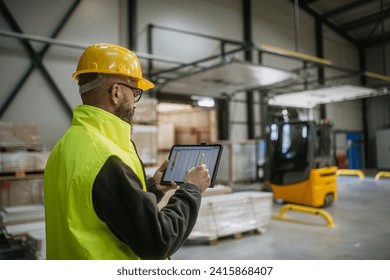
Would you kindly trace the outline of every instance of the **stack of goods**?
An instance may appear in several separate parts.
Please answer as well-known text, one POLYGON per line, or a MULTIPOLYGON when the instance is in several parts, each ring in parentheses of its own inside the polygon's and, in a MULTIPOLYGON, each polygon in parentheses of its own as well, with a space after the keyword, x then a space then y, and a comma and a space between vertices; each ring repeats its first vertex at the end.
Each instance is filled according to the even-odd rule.
POLYGON ((36 124, 16 123, 8 123, 0 122, 0 210, 5 207, 12 206, 43 203, 43 172, 50 152, 41 151, 40 144, 38 140, 38 130, 36 124))
POLYGON ((0 227, 0 260, 1 260, 24 259, 25 253, 25 251, 20 240, 16 240, 11 236, 9 235, 5 229, 6 228, 0 227))
POLYGON ((44 207, 41 203, 36 205, 26 205, 9 207, 5 207, 0 213, 0 221, 4 226, 8 226, 20 224, 24 224, 34 222, 44 221, 45 216, 44 211, 44 207))
POLYGON ((33 124, 9 123, 0 123, 0 226, 3 232, 7 232, 8 240, 13 240, 13 242, 9 242, 9 248, 4 248, 0 253, 7 258, 26 258, 25 250, 28 254, 28 258, 35 259, 41 259, 45 257, 44 253, 44 233, 45 227, 44 218, 43 193, 43 179, 44 169, 50 152, 41 151, 38 139, 37 126, 33 124), (11 254, 8 252, 14 252, 15 242, 17 242, 19 255, 11 254))
POLYGON ((39 149, 38 132, 37 126, 35 124, 17 123, 12 123, 0 122, 0 148, 4 149, 19 148, 24 148, 36 150, 39 149))
POLYGON ((35 260, 42 260, 46 259, 46 246, 45 231, 43 230, 34 230, 36 231, 32 231, 28 232, 26 239, 25 245, 26 251, 26 259, 35 260))
POLYGON ((137 108, 133 120, 134 125, 133 126, 132 140, 135 142, 137 149, 138 154, 145 165, 149 165, 148 166, 156 164, 158 155, 158 148, 157 135, 158 131, 157 122, 157 112, 156 108, 157 104, 157 99, 153 98, 149 98, 143 97, 141 102, 137 103, 137 108))
POLYGON ((245 140, 247 141, 233 142, 228 141, 226 142, 222 142, 223 146, 223 151, 216 180, 218 182, 226 184, 230 186, 241 185, 239 184, 245 183, 256 182, 256 153, 257 155, 256 140, 245 140))
POLYGON ((149 166, 155 164, 157 161, 158 153, 157 134, 158 130, 157 126, 149 125, 142 125, 138 124, 133 126, 133 130, 132 139, 136 145, 137 150, 138 154, 145 165, 149 166))
POLYGON ((6 180, 0 182, 0 204, 2 208, 11 206, 15 206, 33 204, 43 204, 43 178, 34 178, 36 179, 16 180, 6 180))
POLYGON ((264 232, 272 214, 272 208, 273 194, 264 192, 251 192, 239 192, 213 196, 207 196, 203 198, 196 224, 192 232, 189 237, 189 240, 216 240, 220 237, 229 236, 251 231, 264 232))
POLYGON ((233 192, 233 188, 220 184, 218 184, 211 188, 207 188, 203 194, 202 195, 203 197, 208 196, 216 195, 220 195, 233 192))
POLYGON ((0 172, 8 172, 20 170, 26 171, 39 170, 43 170, 46 164, 47 159, 50 153, 46 151, 44 152, 38 152, 16 151, 18 152, 6 153, 0 153, 0 172))
POLYGON ((9 255, 10 250, 13 252, 12 246, 18 249, 18 258, 24 258, 28 256, 29 259, 43 259, 45 256, 45 251, 44 232, 45 228, 44 217, 44 209, 43 205, 26 205, 22 206, 6 207, 0 212, 0 224, 3 231, 9 236, 8 240, 12 240, 13 245, 6 248, 0 249, 0 254, 4 256, 7 254, 10 258, 13 255, 9 255), (18 245, 18 247, 14 246, 18 245))
POLYGON ((43 172, 49 153, 47 152, 24 152, 0 153, 0 208, 12 206, 43 203, 43 172))

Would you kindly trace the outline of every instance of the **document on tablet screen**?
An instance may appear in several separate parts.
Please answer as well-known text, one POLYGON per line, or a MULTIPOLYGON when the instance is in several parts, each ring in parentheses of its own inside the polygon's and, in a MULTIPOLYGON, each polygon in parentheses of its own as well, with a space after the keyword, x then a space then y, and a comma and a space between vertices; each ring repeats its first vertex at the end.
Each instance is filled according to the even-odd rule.
POLYGON ((169 164, 164 174, 162 182, 174 181, 178 183, 183 183, 186 172, 190 169, 199 165, 203 163, 206 164, 213 184, 218 166, 219 161, 221 153, 222 146, 218 145, 212 145, 208 146, 204 145, 192 146, 182 146, 178 145, 173 147, 170 154, 169 159, 170 159, 169 164))

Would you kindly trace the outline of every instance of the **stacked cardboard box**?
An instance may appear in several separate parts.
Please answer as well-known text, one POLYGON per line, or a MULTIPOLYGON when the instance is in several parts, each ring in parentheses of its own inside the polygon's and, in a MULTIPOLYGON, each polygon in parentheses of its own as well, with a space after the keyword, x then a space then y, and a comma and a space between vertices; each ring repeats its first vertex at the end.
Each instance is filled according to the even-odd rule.
POLYGON ((163 123, 158 125, 158 149, 161 150, 165 151, 169 151, 171 148, 175 143, 175 125, 171 123, 163 123))
POLYGON ((39 145, 38 136, 38 132, 36 124, 16 123, 12 123, 0 122, 0 147, 4 147, 8 148, 13 147, 20 147, 35 148, 39 145))
POLYGON ((214 196, 208 196, 203 198, 196 224, 192 232, 189 237, 189 240, 215 240, 221 237, 242 233, 253 230, 260 232, 264 232, 272 214, 272 194, 264 192, 237 192, 233 193, 214 196))
POLYGON ((12 152, 0 153, 0 209, 4 207, 31 204, 43 203, 43 171, 49 155, 49 152, 35 152, 19 151, 17 152, 12 152))

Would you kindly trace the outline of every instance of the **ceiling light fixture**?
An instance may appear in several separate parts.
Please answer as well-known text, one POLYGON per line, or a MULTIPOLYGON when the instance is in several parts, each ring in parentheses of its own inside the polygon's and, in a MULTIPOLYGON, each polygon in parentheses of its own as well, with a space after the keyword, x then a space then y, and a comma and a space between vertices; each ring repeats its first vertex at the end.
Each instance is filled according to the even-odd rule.
POLYGON ((200 107, 213 108, 215 106, 215 102, 213 98, 206 97, 202 97, 197 100, 197 105, 200 107))

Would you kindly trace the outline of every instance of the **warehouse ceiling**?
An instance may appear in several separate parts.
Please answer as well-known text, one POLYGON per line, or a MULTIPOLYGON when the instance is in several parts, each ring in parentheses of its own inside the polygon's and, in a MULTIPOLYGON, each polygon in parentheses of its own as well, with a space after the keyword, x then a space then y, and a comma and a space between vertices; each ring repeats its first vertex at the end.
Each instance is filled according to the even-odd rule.
MULTIPOLYGON (((262 76, 275 76, 271 74, 264 75, 265 69, 256 69, 250 65, 243 70, 237 71, 243 74, 234 82, 229 72, 233 69, 244 66, 235 63, 218 65, 214 67, 201 69, 184 75, 180 74, 172 79, 167 79, 159 89, 165 93, 173 93, 189 95, 203 95, 217 97, 225 94, 229 95, 239 91, 268 87, 276 94, 288 93, 337 84, 359 83, 359 78, 363 76, 369 77, 372 73, 366 72, 362 73, 357 69, 344 69, 323 61, 316 57, 307 59, 308 55, 298 54, 294 52, 271 46, 271 53, 289 57, 294 57, 308 62, 312 70, 302 69, 295 73, 284 71, 287 76, 279 81, 263 83, 256 78, 262 70, 262 76), (321 64, 332 69, 337 74, 320 83, 315 70, 321 64), (294 80, 294 83, 287 83, 294 80)), ((390 0, 287 0, 295 5, 294 12, 299 7, 299 12, 304 11, 357 47, 363 48, 375 45, 381 45, 390 38, 390 32, 386 32, 390 27, 390 0)), ((388 77, 384 75, 377 75, 373 78, 381 80, 384 85, 388 85, 388 77)), ((270 48, 259 46, 261 50, 266 52, 270 48)), ((316 104, 328 103, 315 101, 316 104)), ((371 89, 366 89, 371 93, 371 89)))
MULTIPOLYGON (((340 35, 355 45, 364 47, 379 44, 390 39, 390 2, 387 0, 299 0, 299 7, 312 15, 320 18, 322 22, 335 31, 340 35)), ((292 3, 296 0, 290 0, 292 3)))
MULTIPOLYGON (((365 48, 376 45, 381 45, 383 52, 383 58, 385 61, 385 44, 390 38, 390 0, 287 0, 294 4, 296 9, 298 4, 300 9, 307 12, 326 26, 354 45, 362 50, 365 48)), ((329 103, 361 98, 371 97, 389 93, 387 88, 380 89, 352 86, 347 83, 343 84, 343 80, 348 81, 347 75, 342 74, 339 81, 335 80, 336 85, 332 85, 332 80, 329 85, 323 84, 322 86, 318 85, 313 88, 305 86, 305 90, 289 91, 294 88, 286 88, 284 95, 282 90, 279 95, 272 96, 268 101, 269 105, 298 107, 305 108, 312 108, 320 104, 324 104, 329 103)), ((373 77, 382 81, 382 85, 387 85, 389 81, 388 76, 369 72, 364 72, 365 77, 373 77)), ((356 79, 362 74, 357 75, 350 72, 352 79, 355 75, 356 79)))
MULTIPOLYGON (((275 93, 297 92, 302 89, 298 87, 310 88, 310 79, 317 84, 319 80, 316 73, 313 74, 306 70, 299 72, 289 72, 258 65, 241 64, 236 61, 214 65, 210 67, 203 67, 199 62, 193 63, 178 62, 179 68, 183 67, 180 71, 172 71, 173 77, 166 77, 167 71, 154 77, 158 83, 162 80, 160 90, 165 93, 191 95, 196 94, 216 97, 226 95, 230 95, 235 92, 264 87, 283 86, 287 83, 296 80, 286 88, 278 88, 275 93), (240 73, 240 80, 234 80, 231 74, 232 70, 240 73), (182 72, 184 66, 194 66, 190 72, 182 72), (265 75, 274 80, 264 80, 265 75), (202 84, 202 91, 198 90, 202 84)), ((390 37, 390 0, 285 0, 300 6, 298 7, 315 18, 357 47, 367 47, 375 45, 383 45, 390 37)), ((12 32, 1 30, 1 36, 9 36, 17 38, 46 42, 46 50, 50 44, 59 44, 74 48, 80 48, 81 46, 58 41, 54 39, 80 2, 76 0, 59 24, 51 38, 44 40, 38 36, 29 36, 23 33, 17 22, 1 0, 2 5, 0 10, 6 20, 12 27, 12 32)), ((37 67, 43 74, 49 84, 71 116, 71 109, 59 89, 47 74, 47 70, 41 62, 38 54, 33 51, 27 40, 23 40, 23 45, 32 57, 32 69, 27 76, 37 67)), ((20 83, 10 94, 5 103, 0 108, 0 116, 2 115, 24 82, 22 79, 20 83)), ((272 52, 278 53, 282 55, 300 59, 307 62, 308 55, 298 56, 293 52, 273 48, 272 52)), ((139 54, 141 58, 171 63, 170 59, 160 57, 152 54, 139 54)), ((390 80, 388 76, 371 73, 375 78, 384 80, 387 87, 390 80)), ((309 66, 313 72, 319 61, 309 59, 309 66)), ((358 70, 346 74, 358 78, 362 75, 358 70)), ((222 42, 239 46, 243 43, 228 40, 222 42)), ((237 50, 246 52, 248 46, 244 44, 237 50)), ((204 37, 211 39, 220 39, 205 35, 204 37)), ((266 51, 265 47, 260 47, 261 51, 266 51)), ((385 49, 382 54, 385 56, 385 49)))

